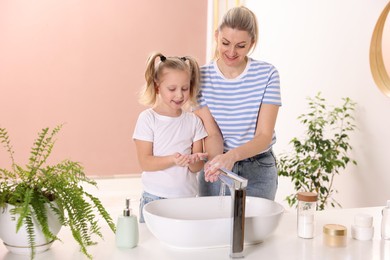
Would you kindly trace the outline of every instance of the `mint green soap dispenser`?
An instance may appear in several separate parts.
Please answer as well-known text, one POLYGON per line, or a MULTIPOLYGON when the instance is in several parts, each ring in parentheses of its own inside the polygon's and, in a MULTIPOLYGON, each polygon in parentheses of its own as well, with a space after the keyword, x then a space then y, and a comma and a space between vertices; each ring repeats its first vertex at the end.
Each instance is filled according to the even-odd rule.
POLYGON ((139 238, 138 224, 136 216, 132 214, 130 206, 130 199, 126 199, 126 207, 123 211, 123 215, 118 217, 116 229, 116 246, 122 248, 132 248, 137 246, 139 238))

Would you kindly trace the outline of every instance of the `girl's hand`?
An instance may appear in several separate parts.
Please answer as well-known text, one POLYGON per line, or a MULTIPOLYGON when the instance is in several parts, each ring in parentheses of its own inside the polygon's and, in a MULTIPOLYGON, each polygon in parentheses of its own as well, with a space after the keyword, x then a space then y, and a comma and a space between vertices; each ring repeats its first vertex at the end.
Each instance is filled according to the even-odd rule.
POLYGON ((188 167, 190 163, 190 155, 183 154, 177 153, 176 152, 173 156, 174 163, 179 166, 184 167, 188 167))
POLYGON ((196 163, 200 161, 206 161, 208 156, 208 154, 206 153, 195 153, 190 155, 189 156, 190 164, 196 163))

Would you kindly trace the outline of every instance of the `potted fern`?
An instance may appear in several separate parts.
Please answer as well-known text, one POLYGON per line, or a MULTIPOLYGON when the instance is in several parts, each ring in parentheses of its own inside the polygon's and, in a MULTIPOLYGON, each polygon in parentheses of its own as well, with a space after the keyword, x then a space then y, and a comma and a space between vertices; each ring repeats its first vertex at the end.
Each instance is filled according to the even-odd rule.
POLYGON ((0 127, 0 141, 10 157, 10 168, 0 168, 0 237, 11 252, 19 250, 25 246, 18 244, 24 239, 18 238, 8 241, 13 233, 26 235, 27 251, 33 259, 36 253, 48 249, 53 241, 58 240, 57 234, 61 226, 69 226, 74 238, 80 246, 81 250, 89 259, 93 257, 87 252, 87 247, 96 243, 93 236, 103 237, 98 222, 100 216, 107 223, 113 232, 115 232, 115 225, 99 199, 84 190, 82 185, 90 185, 97 186, 96 182, 86 177, 84 170, 80 163, 69 160, 65 160, 53 165, 48 165, 47 160, 51 153, 55 142, 55 138, 63 126, 59 125, 52 130, 45 128, 40 131, 32 146, 28 163, 24 166, 17 164, 14 159, 14 153, 7 130, 0 127), (8 224, 4 224, 3 219, 13 222, 12 232, 8 224), (42 237, 44 242, 39 241, 42 237))
MULTIPOLYGON (((334 178, 341 173, 341 170, 346 168, 348 164, 352 163, 356 165, 356 161, 350 158, 349 153, 352 148, 349 142, 349 133, 353 132, 355 128, 353 113, 354 112, 356 103, 349 98, 343 98, 343 103, 340 107, 328 106, 321 96, 320 92, 313 98, 308 98, 309 103, 309 111, 299 116, 300 121, 306 128, 305 134, 303 138, 294 137, 290 142, 293 146, 293 151, 279 155, 278 164, 278 175, 283 176, 290 177, 294 185, 296 192, 305 191, 314 192, 318 194, 318 198, 317 209, 322 210, 329 205, 333 207, 341 206, 333 196, 338 191, 334 187, 334 178)), ((286 197, 288 204, 292 206, 297 204, 297 198, 295 192, 286 197)))

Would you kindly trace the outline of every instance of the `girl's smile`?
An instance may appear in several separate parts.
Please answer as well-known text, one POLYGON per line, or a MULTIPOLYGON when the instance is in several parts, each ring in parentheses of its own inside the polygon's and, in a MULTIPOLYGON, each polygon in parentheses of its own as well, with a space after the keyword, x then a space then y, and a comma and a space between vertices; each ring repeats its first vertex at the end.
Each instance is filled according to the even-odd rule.
POLYGON ((188 100, 190 96, 190 76, 188 71, 186 71, 175 69, 165 69, 162 77, 160 82, 156 83, 158 94, 158 101, 155 107, 154 106, 155 111, 161 114, 169 116, 177 116, 181 115, 183 106, 188 100))

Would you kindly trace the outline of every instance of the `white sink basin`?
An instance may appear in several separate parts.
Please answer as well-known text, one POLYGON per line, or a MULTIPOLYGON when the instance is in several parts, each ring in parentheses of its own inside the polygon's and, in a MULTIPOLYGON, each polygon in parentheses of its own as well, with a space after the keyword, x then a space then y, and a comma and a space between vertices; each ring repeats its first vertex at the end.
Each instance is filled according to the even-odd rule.
MULTIPOLYGON (((154 201, 145 205, 143 211, 146 224, 151 233, 163 243, 173 247, 182 248, 206 248, 230 246, 232 220, 231 215, 231 196, 213 196, 211 197, 186 198, 174 199, 166 199, 154 201)), ((271 235, 278 225, 285 208, 278 203, 270 200, 254 197, 246 197, 245 244, 254 244, 263 242, 267 237, 271 235)))

